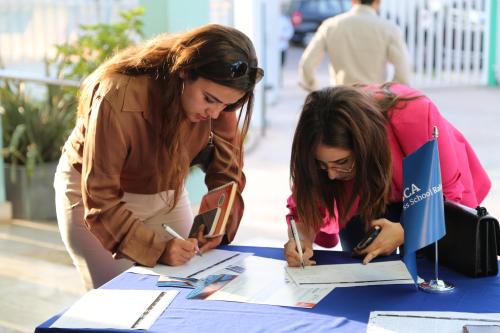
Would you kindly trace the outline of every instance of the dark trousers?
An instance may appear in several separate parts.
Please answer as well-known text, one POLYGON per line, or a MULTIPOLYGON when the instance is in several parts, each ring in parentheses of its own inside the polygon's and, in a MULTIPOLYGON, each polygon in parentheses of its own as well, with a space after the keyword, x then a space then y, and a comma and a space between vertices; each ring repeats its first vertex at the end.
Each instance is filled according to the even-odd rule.
MULTIPOLYGON (((340 231, 339 235, 341 244, 343 251, 351 251, 359 242, 363 237, 365 235, 364 226, 359 216, 355 216, 350 220, 344 228, 340 231)), ((400 222, 401 215, 402 211, 402 203, 394 203, 387 206, 385 214, 380 218, 385 218, 393 222, 400 222)))

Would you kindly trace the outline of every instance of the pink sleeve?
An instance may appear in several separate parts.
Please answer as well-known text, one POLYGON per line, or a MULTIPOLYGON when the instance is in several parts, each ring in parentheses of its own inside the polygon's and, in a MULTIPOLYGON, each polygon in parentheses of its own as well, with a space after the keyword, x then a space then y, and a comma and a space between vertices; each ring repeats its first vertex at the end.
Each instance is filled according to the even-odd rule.
POLYGON ((390 120, 394 133, 403 153, 403 158, 412 153, 428 141, 432 139, 434 126, 438 126, 438 142, 443 190, 445 197, 450 201, 460 202, 464 188, 460 180, 461 176, 453 143, 449 124, 440 114, 435 105, 426 96, 419 99, 407 102, 403 108, 398 109, 394 109, 390 120))
POLYGON ((431 103, 429 120, 438 124, 439 131, 438 144, 439 148, 441 172, 444 196, 448 200, 460 203, 470 207, 475 207, 481 203, 491 187, 491 182, 470 144, 462 134, 450 123, 443 118, 434 105, 431 103))
MULTIPOLYGON (((402 150, 404 157, 409 155, 433 137, 433 129, 436 125, 438 129, 438 142, 443 192, 446 199, 472 207, 476 206, 482 199, 486 188, 488 179, 473 152, 469 144, 457 129, 452 126, 440 113, 436 106, 431 100, 424 96, 418 99, 408 102, 401 108, 394 109, 390 120, 392 128, 402 150)), ((395 84, 393 91, 401 95, 414 94, 422 94, 410 88, 395 84)))
POLYGON ((462 179, 462 175, 460 171, 458 159, 462 160, 462 158, 455 149, 453 128, 441 115, 434 104, 435 103, 429 102, 429 113, 428 126, 431 133, 429 138, 432 138, 432 132, 435 125, 438 129, 438 143, 442 182, 443 188, 443 193, 446 199, 451 201, 466 203, 462 201, 463 193, 465 188, 462 179))
POLYGON ((292 195, 290 195, 287 200, 287 208, 289 209, 289 213, 286 215, 286 219, 288 226, 290 223, 290 218, 293 216, 297 223, 296 205, 292 195))
MULTIPOLYGON (((320 229, 316 234, 314 242, 321 246, 330 248, 336 246, 338 242, 339 225, 335 218, 330 216, 326 208, 318 207, 321 211, 321 215, 323 219, 323 223, 320 229)), ((287 208, 289 209, 289 213, 285 216, 288 224, 290 223, 290 218, 294 216, 296 223, 301 223, 297 218, 296 208, 296 204, 293 198, 293 195, 290 195, 287 200, 287 208)))

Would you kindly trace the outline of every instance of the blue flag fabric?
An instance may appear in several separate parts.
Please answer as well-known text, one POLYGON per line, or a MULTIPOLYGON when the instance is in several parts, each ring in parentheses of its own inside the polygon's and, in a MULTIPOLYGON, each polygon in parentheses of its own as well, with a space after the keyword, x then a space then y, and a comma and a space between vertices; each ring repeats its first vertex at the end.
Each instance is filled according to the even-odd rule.
POLYGON ((416 257, 414 252, 428 245, 437 241, 445 235, 444 208, 442 185, 437 140, 433 139, 423 145, 403 160, 403 205, 402 222, 404 230, 404 261, 415 282, 417 281, 416 257))

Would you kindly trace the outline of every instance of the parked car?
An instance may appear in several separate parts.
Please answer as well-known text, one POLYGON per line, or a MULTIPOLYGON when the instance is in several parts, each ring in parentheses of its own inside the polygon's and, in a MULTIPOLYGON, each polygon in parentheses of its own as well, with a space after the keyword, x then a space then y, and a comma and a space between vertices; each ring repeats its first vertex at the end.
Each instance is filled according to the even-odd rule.
POLYGON ((294 29, 294 34, 291 40, 292 43, 305 46, 309 43, 320 24, 326 19, 347 11, 351 8, 352 4, 351 0, 292 0, 288 10, 294 29))

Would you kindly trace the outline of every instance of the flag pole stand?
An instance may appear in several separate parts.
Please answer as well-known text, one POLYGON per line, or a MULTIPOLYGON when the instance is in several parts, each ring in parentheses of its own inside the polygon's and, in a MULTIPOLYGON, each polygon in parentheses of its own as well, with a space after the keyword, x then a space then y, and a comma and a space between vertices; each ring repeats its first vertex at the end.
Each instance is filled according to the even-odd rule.
POLYGON ((428 281, 426 281, 419 283, 419 287, 422 291, 430 293, 446 293, 454 291, 454 285, 439 279, 438 276, 438 243, 436 240, 435 245, 435 279, 428 281))
MULTIPOLYGON (((435 244, 435 280, 426 281, 419 283, 419 288, 423 291, 431 293, 444 293, 453 292, 454 288, 453 284, 443 281, 438 278, 438 243, 437 239, 434 244, 435 244)), ((436 141, 439 135, 437 126, 434 126, 433 131, 433 136, 436 141)))

